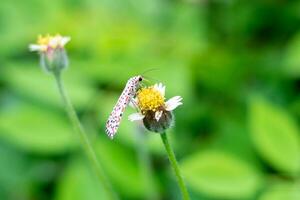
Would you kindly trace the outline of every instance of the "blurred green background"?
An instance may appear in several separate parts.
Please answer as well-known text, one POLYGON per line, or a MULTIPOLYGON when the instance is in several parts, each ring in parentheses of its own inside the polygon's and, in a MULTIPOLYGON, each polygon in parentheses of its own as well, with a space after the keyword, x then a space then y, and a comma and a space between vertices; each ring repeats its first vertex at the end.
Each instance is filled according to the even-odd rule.
POLYGON ((66 46, 70 60, 70 67, 63 75, 71 99, 97 151, 98 156, 121 199, 139 200, 150 199, 180 199, 180 193, 159 136, 148 132, 125 118, 134 110, 127 110, 116 138, 112 141, 104 134, 104 124, 112 108, 128 79, 151 68, 159 68, 145 75, 163 83, 167 86, 166 94, 167 98, 177 95, 183 96, 184 105, 175 110, 176 124, 169 133, 193 200, 221 200, 225 199, 250 200, 300 200, 300 135, 299 131, 300 111, 300 1, 179 0, 8 0, 0 0, 0 200, 87 200, 106 199, 94 175, 65 114, 53 77, 44 73, 40 68, 37 55, 28 51, 28 43, 34 43, 38 34, 56 34, 69 35, 73 39, 66 46))

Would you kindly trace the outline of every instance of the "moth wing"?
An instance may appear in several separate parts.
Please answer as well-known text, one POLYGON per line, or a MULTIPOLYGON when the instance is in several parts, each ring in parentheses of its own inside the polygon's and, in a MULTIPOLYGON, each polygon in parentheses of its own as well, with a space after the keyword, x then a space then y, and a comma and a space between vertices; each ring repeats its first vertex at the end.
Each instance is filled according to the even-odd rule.
POLYGON ((116 133, 120 124, 125 109, 134 96, 136 92, 137 88, 137 84, 136 77, 132 78, 127 82, 127 83, 122 93, 112 111, 106 123, 106 133, 112 140, 116 133))
POLYGON ((114 107, 113 110, 110 115, 106 123, 106 133, 112 140, 118 129, 124 112, 126 107, 127 107, 128 103, 129 102, 125 101, 127 100, 120 97, 118 101, 114 107))

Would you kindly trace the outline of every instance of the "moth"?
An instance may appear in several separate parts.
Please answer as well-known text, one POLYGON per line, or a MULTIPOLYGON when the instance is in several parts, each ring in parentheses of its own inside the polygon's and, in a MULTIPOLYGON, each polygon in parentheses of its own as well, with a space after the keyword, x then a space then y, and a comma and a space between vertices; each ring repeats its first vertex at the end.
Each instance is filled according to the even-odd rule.
POLYGON ((108 119, 106 123, 106 127, 105 131, 108 136, 112 140, 117 131, 121 121, 124 112, 126 108, 130 102, 134 98, 139 87, 141 82, 144 80, 143 76, 139 75, 133 77, 128 80, 124 89, 121 94, 108 119))

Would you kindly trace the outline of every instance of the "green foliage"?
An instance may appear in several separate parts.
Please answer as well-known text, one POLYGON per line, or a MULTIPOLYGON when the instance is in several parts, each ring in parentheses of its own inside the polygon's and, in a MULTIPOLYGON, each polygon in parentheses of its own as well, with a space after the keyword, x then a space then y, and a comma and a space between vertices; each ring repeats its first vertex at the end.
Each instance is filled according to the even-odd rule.
POLYGON ((300 35, 298 34, 292 40, 287 50, 284 62, 286 69, 285 68, 286 73, 290 75, 291 76, 300 78, 300 60, 298 54, 299 56, 300 50, 300 35))
MULTIPOLYGON (((12 90, 19 94, 24 95, 47 104, 52 104, 53 106, 62 107, 61 102, 60 96, 58 95, 57 90, 53 81, 54 78, 49 74, 48 76, 41 76, 42 71, 39 67, 32 68, 33 63, 28 64, 16 63, 11 63, 7 65, 9 70, 4 70, 4 80, 12 90), (17 66, 22 65, 27 69, 25 70, 17 66)), ((70 96, 76 107, 84 107, 88 102, 90 98, 95 92, 94 88, 90 85, 86 78, 80 76, 80 72, 71 72, 71 74, 67 73, 65 78, 67 83, 67 87, 70 92, 70 96)))
POLYGON ((71 66, 62 73, 71 100, 97 151, 98 156, 121 199, 147 199, 148 189, 146 183, 154 185, 150 188, 158 188, 154 195, 162 199, 178 199, 179 191, 172 174, 159 136, 145 131, 137 124, 128 122, 127 117, 135 109, 127 108, 116 138, 111 142, 104 133, 105 122, 128 78, 154 68, 158 69, 144 74, 150 83, 161 82, 166 83, 166 99, 179 94, 183 97, 183 105, 175 110, 176 125, 168 132, 193 199, 214 200, 233 199, 260 200, 299 199, 300 151, 300 93, 299 84, 300 54, 299 1, 210 1, 190 0, 178 1, 156 0, 53 0, 49 1, 29 0, 2 0, 0 4, 0 148, 0 199, 43 199, 47 200, 82 199, 88 200, 105 199, 101 186, 94 179, 94 174, 79 145, 78 140, 65 113, 52 76, 43 72, 39 65, 38 55, 28 52, 28 43, 34 43, 38 34, 56 34, 69 35, 72 39, 66 46, 71 66), (152 172, 141 168, 140 147, 137 134, 145 134, 144 148, 148 150, 152 172), (153 181, 146 181, 144 177, 153 177, 153 181))
POLYGON ((67 167, 59 182, 58 181, 57 190, 54 200, 74 200, 91 199, 89 200, 106 199, 102 188, 97 181, 94 175, 93 177, 93 172, 86 164, 82 164, 87 161, 79 159, 74 161, 70 162, 70 166, 67 167))
POLYGON ((113 182, 118 191, 125 196, 132 198, 142 196, 145 192, 145 188, 143 184, 142 185, 142 180, 140 174, 140 170, 137 163, 136 157, 133 152, 122 146, 114 143, 110 145, 110 141, 99 141, 96 146, 96 150, 99 155, 99 159, 107 173, 113 182), (133 189, 127 189, 129 188, 135 188, 133 189))
POLYGON ((246 199, 252 197, 258 190, 260 186, 262 181, 259 173, 250 166, 235 158, 222 152, 214 151, 207 151, 203 152, 197 153, 195 155, 191 155, 182 162, 182 169, 185 175, 185 179, 192 189, 211 197, 217 198, 236 199, 246 199))
POLYGON ((16 151, 10 148, 4 143, 1 142, 0 153, 0 196, 1 199, 26 198, 30 197, 30 188, 32 185, 31 179, 34 178, 30 174, 28 168, 26 160, 23 155, 16 151), (19 188, 16 192, 15 188, 19 188))
POLYGON ((300 150, 299 131, 297 128, 296 122, 286 113, 282 110, 278 108, 258 97, 253 97, 250 104, 249 113, 250 126, 254 143, 257 149, 261 154, 272 166, 278 170, 283 173, 287 173, 292 175, 297 176, 300 171, 300 158, 299 154, 300 150))
POLYGON ((300 195, 299 187, 300 187, 299 183, 290 183, 282 182, 280 183, 276 183, 267 190, 259 199, 260 200, 283 200, 281 199, 290 200, 295 200, 299 199, 300 195))
POLYGON ((72 130, 65 118, 58 113, 53 112, 41 107, 24 103, 15 103, 18 105, 14 105, 14 110, 9 109, 1 111, 0 118, 0 124, 1 134, 2 138, 12 143, 21 147, 25 150, 30 152, 41 153, 61 153, 71 149, 77 142, 77 138, 72 134, 72 130))

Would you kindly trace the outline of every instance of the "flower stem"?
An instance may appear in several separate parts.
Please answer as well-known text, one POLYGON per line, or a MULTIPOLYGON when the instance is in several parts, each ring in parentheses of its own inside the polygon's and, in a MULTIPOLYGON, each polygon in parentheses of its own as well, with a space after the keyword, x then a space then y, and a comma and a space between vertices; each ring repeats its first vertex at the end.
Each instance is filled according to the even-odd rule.
POLYGON ((79 134, 82 145, 96 173, 97 177, 107 194, 109 199, 113 200, 118 199, 117 195, 116 195, 106 177, 100 164, 98 160, 95 152, 83 127, 80 122, 73 106, 65 90, 65 88, 63 82, 61 78, 61 74, 58 72, 59 73, 54 73, 55 78, 58 89, 64 104, 65 109, 72 124, 76 132, 79 134))
POLYGON ((183 200, 188 200, 190 199, 189 194, 186 187, 180 171, 175 155, 173 150, 170 144, 166 133, 165 132, 161 134, 160 133, 161 138, 168 155, 168 157, 170 161, 172 167, 175 173, 177 180, 179 186, 181 191, 183 200))

